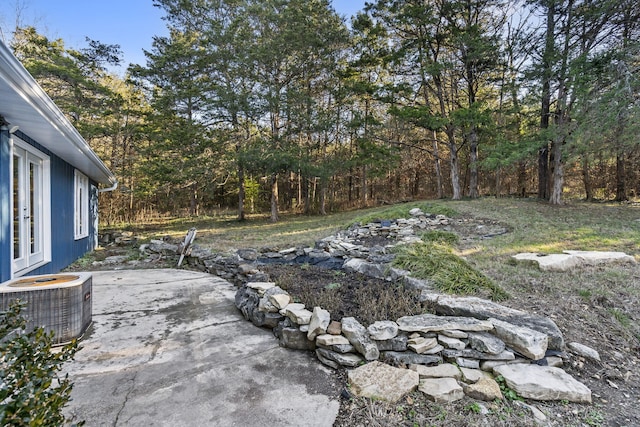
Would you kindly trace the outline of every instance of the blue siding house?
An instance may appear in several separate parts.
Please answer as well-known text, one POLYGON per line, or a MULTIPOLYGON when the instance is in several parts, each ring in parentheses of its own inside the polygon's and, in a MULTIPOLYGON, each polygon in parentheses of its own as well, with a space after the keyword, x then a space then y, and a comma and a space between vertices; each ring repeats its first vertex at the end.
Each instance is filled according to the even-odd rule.
POLYGON ((115 189, 117 182, 115 177, 68 120, 5 45, 0 40, 0 283, 20 276, 56 273, 96 247, 97 243, 98 219, 97 201, 98 193, 115 189))

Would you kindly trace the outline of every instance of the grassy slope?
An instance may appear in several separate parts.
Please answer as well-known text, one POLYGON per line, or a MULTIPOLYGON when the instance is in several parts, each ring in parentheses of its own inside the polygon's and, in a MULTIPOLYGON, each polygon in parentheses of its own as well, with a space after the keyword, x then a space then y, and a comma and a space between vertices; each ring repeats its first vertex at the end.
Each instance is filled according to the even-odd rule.
POLYGON ((505 200, 484 200, 479 203, 464 204, 459 202, 454 204, 458 210, 467 214, 494 218, 508 224, 511 228, 511 232, 466 250, 474 265, 506 289, 513 297, 509 305, 543 313, 559 320, 559 326, 566 331, 569 341, 573 334, 580 336, 581 328, 591 330, 593 335, 598 335, 598 325, 608 324, 615 330, 615 334, 631 340, 627 343, 617 345, 632 346, 640 338, 638 324, 640 316, 637 309, 640 298, 640 267, 619 268, 614 266, 579 270, 568 273, 545 273, 533 268, 524 268, 509 263, 509 256, 521 252, 535 252, 556 253, 568 249, 585 250, 624 251, 640 261, 640 206, 611 204, 589 204, 579 203, 559 208, 540 203, 505 200), (575 309, 574 317, 567 319, 565 311, 575 309))

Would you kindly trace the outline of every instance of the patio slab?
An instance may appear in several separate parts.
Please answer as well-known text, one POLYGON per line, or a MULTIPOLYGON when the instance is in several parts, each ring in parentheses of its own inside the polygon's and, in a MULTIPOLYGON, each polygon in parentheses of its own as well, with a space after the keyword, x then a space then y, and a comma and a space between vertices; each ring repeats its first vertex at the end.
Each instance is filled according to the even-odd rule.
POLYGON ((335 374, 319 363, 311 353, 282 349, 269 330, 258 328, 244 320, 234 305, 235 287, 223 279, 204 273, 167 269, 163 270, 127 270, 93 272, 93 324, 81 342, 82 348, 65 368, 74 383, 71 403, 64 411, 77 421, 86 420, 86 426, 332 426, 339 410, 338 397, 342 387, 335 374))

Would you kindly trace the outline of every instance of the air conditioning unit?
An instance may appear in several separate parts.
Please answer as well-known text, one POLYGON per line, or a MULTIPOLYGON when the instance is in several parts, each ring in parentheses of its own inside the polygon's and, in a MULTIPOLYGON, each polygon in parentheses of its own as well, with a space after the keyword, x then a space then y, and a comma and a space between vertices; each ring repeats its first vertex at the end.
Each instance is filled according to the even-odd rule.
POLYGON ((13 300, 19 299, 27 304, 22 313, 27 321, 27 328, 32 329, 39 326, 43 327, 48 334, 49 330, 54 332, 54 344, 63 344, 83 335, 92 322, 92 275, 88 273, 77 273, 65 274, 30 276, 19 279, 11 280, 0 285, 0 311, 6 311, 13 300))

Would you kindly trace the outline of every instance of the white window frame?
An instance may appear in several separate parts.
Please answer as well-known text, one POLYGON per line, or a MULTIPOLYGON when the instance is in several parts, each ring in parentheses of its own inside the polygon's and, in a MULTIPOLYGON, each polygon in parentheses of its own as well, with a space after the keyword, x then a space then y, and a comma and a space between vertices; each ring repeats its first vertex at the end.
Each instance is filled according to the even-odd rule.
MULTIPOLYGON (((51 262, 51 194, 50 171, 50 157, 39 150, 16 137, 12 135, 10 142, 12 159, 10 163, 11 189, 15 189, 14 176, 14 155, 20 159, 22 176, 19 177, 19 202, 23 209, 19 216, 26 215, 25 218, 35 215, 33 227, 20 220, 19 231, 21 253, 14 254, 14 228, 11 229, 11 242, 12 276, 20 276, 51 262), (31 164, 35 166, 37 179, 32 182, 26 174, 31 164), (36 188, 29 188, 32 184, 36 188)), ((10 199, 10 212, 14 213, 14 195, 10 199)), ((16 218, 11 222, 15 225, 16 218)))
POLYGON ((77 240, 85 238, 89 236, 90 220, 89 210, 90 190, 89 181, 88 177, 78 170, 75 170, 74 177, 74 239, 77 240))

